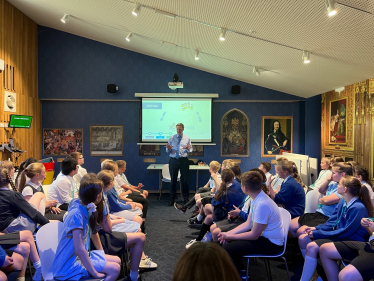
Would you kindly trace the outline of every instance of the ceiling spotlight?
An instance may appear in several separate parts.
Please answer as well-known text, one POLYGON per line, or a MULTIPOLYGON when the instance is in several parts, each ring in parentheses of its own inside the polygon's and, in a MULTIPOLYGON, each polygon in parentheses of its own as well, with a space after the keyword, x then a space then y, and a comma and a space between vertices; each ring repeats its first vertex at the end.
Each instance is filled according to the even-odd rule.
POLYGON ((199 50, 195 50, 195 60, 199 60, 199 50))
POLYGON ((306 64, 310 63, 310 52, 308 51, 303 51, 303 53, 302 58, 304 63, 306 64))
POLYGON ((140 14, 141 5, 139 4, 137 4, 133 10, 132 13, 134 16, 138 16, 139 12, 140 14))
POLYGON ((68 14, 64 14, 63 18, 61 18, 61 20, 64 24, 65 23, 69 20, 69 15, 68 14))
POLYGON ((155 12, 166 16, 174 19, 176 16, 177 15, 168 12, 156 9, 154 9, 155 12))
POLYGON ((227 38, 224 37, 226 37, 226 33, 227 29, 223 28, 221 28, 221 32, 219 38, 222 42, 223 41, 227 38))
POLYGON ((335 7, 335 0, 325 0, 326 9, 329 17, 334 16, 337 12, 336 8, 335 7))
POLYGON ((253 67, 253 73, 257 74, 255 75, 258 76, 260 75, 260 71, 259 67, 253 67))
POLYGON ((129 33, 126 38, 126 41, 130 42, 131 40, 132 34, 134 33, 129 33))

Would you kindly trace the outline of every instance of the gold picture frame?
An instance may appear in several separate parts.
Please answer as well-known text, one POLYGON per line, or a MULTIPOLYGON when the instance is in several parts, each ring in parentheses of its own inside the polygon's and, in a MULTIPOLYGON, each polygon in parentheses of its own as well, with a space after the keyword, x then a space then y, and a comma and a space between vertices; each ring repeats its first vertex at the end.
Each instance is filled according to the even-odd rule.
POLYGON ((329 107, 329 115, 328 113, 329 119, 329 145, 337 145, 335 144, 343 145, 347 145, 347 113, 348 97, 336 99, 334 100, 330 100, 329 107))
POLYGON ((281 154, 283 152, 293 152, 293 116, 262 116, 262 122, 261 145, 261 157, 274 157, 281 154), (278 130, 276 124, 278 121, 278 130))
POLYGON ((344 91, 338 92, 332 91, 322 94, 321 121, 321 145, 322 151, 338 150, 341 151, 354 151, 354 122, 355 100, 355 89, 354 85, 350 85, 345 87, 344 91), (330 129, 332 125, 331 116, 332 116, 331 109, 331 103, 335 102, 342 99, 346 99, 346 107, 345 111, 346 121, 346 139, 344 143, 345 144, 331 141, 331 133, 330 129))

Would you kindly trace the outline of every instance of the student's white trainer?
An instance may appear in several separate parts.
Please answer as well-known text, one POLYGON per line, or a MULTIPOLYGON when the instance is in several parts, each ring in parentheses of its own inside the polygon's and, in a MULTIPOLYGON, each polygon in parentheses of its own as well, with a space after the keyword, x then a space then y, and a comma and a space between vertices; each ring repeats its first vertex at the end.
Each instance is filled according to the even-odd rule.
POLYGON ((198 241, 195 240, 197 239, 194 239, 192 240, 186 244, 185 248, 186 246, 186 250, 187 249, 193 244, 198 241))

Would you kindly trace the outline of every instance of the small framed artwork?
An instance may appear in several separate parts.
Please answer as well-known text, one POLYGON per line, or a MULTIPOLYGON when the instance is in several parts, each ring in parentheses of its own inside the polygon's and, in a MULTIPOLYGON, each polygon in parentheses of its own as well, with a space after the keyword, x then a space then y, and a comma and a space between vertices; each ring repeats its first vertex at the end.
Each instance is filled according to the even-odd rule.
POLYGON ((160 145, 139 145, 139 156, 160 156, 160 145))
POLYGON ((261 157, 275 157, 276 155, 280 155, 284 152, 293 152, 292 146, 293 120, 293 116, 262 116, 262 126, 261 157))
POLYGON ((340 144, 347 144, 346 134, 347 130, 346 113, 347 101, 348 97, 330 101, 329 116, 329 145, 340 144))
POLYGON ((68 155, 74 152, 79 152, 83 154, 83 129, 43 129, 43 155, 57 156, 60 155, 68 155))
POLYGON ((123 156, 123 135, 124 133, 122 125, 90 125, 90 156, 123 156))
POLYGON ((193 145, 192 143, 193 149, 193 151, 188 154, 189 158, 190 156, 195 157, 203 157, 204 155, 204 146, 202 145, 193 145))
POLYGON ((17 97, 16 93, 12 92, 6 91, 4 93, 4 111, 7 112, 11 112, 15 113, 16 111, 16 99, 17 97))

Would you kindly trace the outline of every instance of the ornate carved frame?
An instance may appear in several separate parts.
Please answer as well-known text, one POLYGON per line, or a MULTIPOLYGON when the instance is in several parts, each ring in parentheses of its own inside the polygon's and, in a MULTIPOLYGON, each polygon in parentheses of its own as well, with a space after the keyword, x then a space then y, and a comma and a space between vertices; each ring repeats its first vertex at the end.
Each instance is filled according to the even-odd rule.
POLYGON ((332 150, 337 149, 347 151, 354 151, 354 103, 354 92, 353 85, 345 87, 345 90, 339 93, 334 91, 329 92, 322 95, 322 146, 324 150, 332 150), (346 112, 346 144, 341 144, 337 143, 332 145, 330 142, 330 118, 331 114, 330 109, 331 102, 342 99, 347 97, 346 112))

